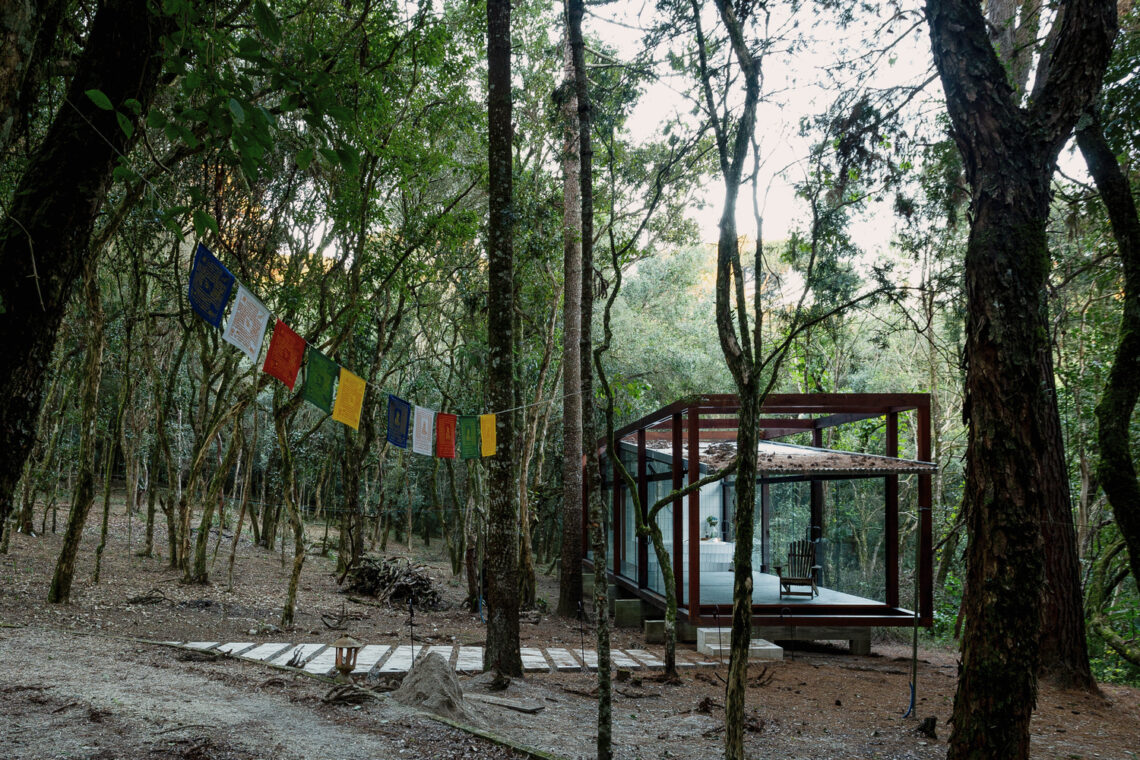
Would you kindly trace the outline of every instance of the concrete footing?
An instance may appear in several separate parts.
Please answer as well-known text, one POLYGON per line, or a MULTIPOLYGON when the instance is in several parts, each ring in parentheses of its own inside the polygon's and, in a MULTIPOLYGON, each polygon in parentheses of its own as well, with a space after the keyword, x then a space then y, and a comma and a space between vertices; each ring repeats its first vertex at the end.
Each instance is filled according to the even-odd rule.
POLYGON ((762 626, 753 628, 753 634, 770 641, 810 641, 847 640, 852 654, 861 655, 869 655, 871 651, 870 638, 872 629, 865 627, 834 626, 762 626))
POLYGON ((641 626, 642 620, 642 603, 640 599, 616 599, 614 602, 614 623, 615 627, 627 628, 636 628, 641 626))
MULTIPOLYGON (((697 651, 710 657, 727 658, 730 654, 731 631, 727 629, 707 628, 699 628, 697 632, 697 651)), ((749 654, 749 660, 783 660, 783 648, 763 639, 754 639, 750 641, 749 654)))

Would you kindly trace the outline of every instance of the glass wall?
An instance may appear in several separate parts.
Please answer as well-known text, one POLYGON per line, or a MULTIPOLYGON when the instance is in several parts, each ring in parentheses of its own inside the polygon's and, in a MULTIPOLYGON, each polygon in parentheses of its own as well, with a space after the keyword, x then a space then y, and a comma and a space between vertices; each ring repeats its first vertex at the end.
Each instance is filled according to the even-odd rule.
MULTIPOLYGON (((886 550, 885 481, 883 477, 843 480, 818 480, 815 486, 822 499, 822 533, 816 545, 816 561, 820 566, 819 587, 833 594, 820 594, 827 603, 885 602, 886 594, 886 550)), ((731 528, 736 483, 730 478, 703 488, 699 496, 698 535, 690 537, 688 496, 682 500, 682 535, 674 536, 673 503, 662 506, 655 519, 675 573, 682 578, 680 605, 688 604, 689 540, 698 541, 703 602, 712 603, 715 596, 730 593, 734 537, 731 528), (678 547, 681 553, 681 563, 675 562, 678 547)), ((775 575, 775 565, 785 565, 791 542, 812 538, 812 482, 808 480, 773 480, 758 483, 752 561, 755 572, 775 575), (761 511, 762 501, 767 507, 767 533, 761 511)), ((620 539, 618 574, 634 584, 639 580, 638 536, 633 497, 622 482, 620 530, 609 534, 620 539)), ((647 449, 647 510, 672 490, 672 464, 669 452, 647 449)), ((911 567, 916 519, 907 508, 916 491, 908 478, 900 478, 900 525, 902 536, 899 561, 905 574, 911 567)), ((647 589, 664 596, 664 580, 654 547, 649 543, 646 559, 647 589)), ((607 525, 612 518, 614 485, 610 466, 604 463, 603 495, 607 525)), ((621 448, 620 457, 632 474, 637 472, 637 449, 630 444, 621 448)), ((610 541, 609 558, 611 568, 615 549, 610 541)), ((767 603, 762 594, 756 601, 767 603)), ((688 469, 684 459, 679 467, 688 469)))
MULTIPOLYGON (((820 567, 819 587, 864 599, 881 602, 886 598, 885 478, 876 478, 819 481, 823 502, 822 534, 816 547, 816 562, 820 567)), ((811 538, 811 483, 807 481, 769 483, 771 566, 784 564, 791 541, 811 538)), ((760 567, 761 547, 757 546, 753 554, 755 566, 760 567)), ((757 535, 761 533, 758 514, 757 535)), ((775 573, 774 566, 768 572, 775 573)))

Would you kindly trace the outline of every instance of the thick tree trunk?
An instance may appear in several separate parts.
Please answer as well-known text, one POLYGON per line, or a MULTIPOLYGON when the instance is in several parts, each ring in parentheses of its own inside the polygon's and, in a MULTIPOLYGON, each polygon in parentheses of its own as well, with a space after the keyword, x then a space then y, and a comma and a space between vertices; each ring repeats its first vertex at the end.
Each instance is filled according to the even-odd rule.
POLYGON ((580 353, 582 274, 582 235, 578 107, 573 60, 567 27, 564 43, 564 74, 561 88, 563 129, 563 271, 564 293, 563 318, 563 448, 562 467, 563 487, 558 616, 566 618, 576 617, 582 600, 582 556, 583 552, 582 519, 582 437, 581 362, 580 353))
POLYGON ((75 563, 85 523, 95 495, 94 482, 96 428, 98 417, 98 400, 102 369, 102 357, 104 346, 104 319, 96 273, 97 262, 89 258, 86 267, 84 287, 87 316, 87 348, 81 384, 81 421, 78 472, 66 531, 47 599, 49 603, 68 603, 74 575, 75 563))
MULTIPOLYGON (((1087 662, 1087 652, 1074 652, 1073 642, 1084 635, 1079 616, 1079 589, 1067 578, 1069 557, 1055 556, 1046 575, 1042 523, 1055 523, 1049 537, 1062 543, 1053 550, 1075 555, 1067 479, 1053 377, 1045 291, 1050 262, 1046 236, 1050 182, 1057 153, 1081 113, 1099 89, 1115 29, 1115 6, 1107 0, 1075 0, 1060 6, 1055 43, 1040 64, 1031 107, 1023 109, 990 42, 978 4, 966 0, 926 0, 933 54, 943 83, 955 140, 961 152, 972 194, 972 222, 966 258, 967 323, 964 415, 969 425, 964 507, 969 536, 962 663, 954 709, 949 758, 1026 758, 1029 751, 1029 725, 1036 699, 1044 592, 1060 596, 1059 606, 1077 605, 1076 616, 1049 622, 1079 629, 1058 634, 1070 642, 1056 652, 1087 662)), ((1081 662, 1067 662, 1064 667, 1079 673, 1081 662)))
POLYGON ((100 5, 87 42, 59 111, 14 191, 0 227, 0 300, 0 345, 5 346, 6 360, 0 363, 0 386, 6 390, 0 402, 0 446, 6 454, 0 461, 0 517, 8 517, 14 490, 35 437, 35 424, 41 405, 43 377, 73 284, 82 268, 95 219, 106 195, 120 155, 128 154, 133 141, 118 125, 115 113, 98 109, 84 91, 98 89, 132 122, 138 120, 124 102, 135 98, 144 114, 150 106, 161 65, 159 40, 169 21, 154 15, 155 5, 147 0, 110 0, 100 5))
MULTIPOLYGON (((502 412, 514 406, 513 335, 512 322, 514 313, 512 148, 511 51, 511 12, 509 0, 488 0, 488 64, 489 196, 488 384, 491 407, 502 412)), ((517 567, 518 530, 514 412, 498 414, 496 421, 497 453, 488 460, 488 509, 486 554, 488 618, 484 668, 504 675, 521 676, 517 567)))

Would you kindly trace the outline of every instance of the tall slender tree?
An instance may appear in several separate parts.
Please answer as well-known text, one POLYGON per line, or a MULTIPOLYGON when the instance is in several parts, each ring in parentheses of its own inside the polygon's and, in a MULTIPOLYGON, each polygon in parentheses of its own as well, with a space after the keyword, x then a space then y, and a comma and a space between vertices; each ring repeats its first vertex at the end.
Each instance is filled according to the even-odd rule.
POLYGON ((582 419, 580 341, 581 329, 582 259, 582 238, 578 102, 573 58, 567 19, 564 37, 564 78, 558 94, 563 122, 563 273, 564 277, 563 322, 563 477, 562 532, 560 563, 560 590, 558 614, 564 618, 577 615, 582 599, 582 459, 583 445, 581 425, 582 419))
POLYGON ((489 400, 494 409, 501 412, 496 419, 497 454, 488 463, 489 497, 487 535, 488 626, 484 668, 502 675, 522 676, 522 667, 519 640, 519 592, 517 578, 518 542, 517 488, 515 482, 515 440, 513 414, 507 410, 514 406, 513 319, 514 307, 512 175, 511 10, 510 0, 487 0, 489 217, 488 232, 489 287, 488 292, 489 400))
POLYGON ((979 4, 970 0, 926 0, 934 60, 945 90, 952 134, 962 156, 971 193, 972 222, 966 256, 967 324, 965 410, 969 426, 964 506, 969 537, 962 664, 955 704, 949 758, 1020 758, 1029 754, 1029 725, 1036 699, 1042 609, 1039 591, 1045 579, 1043 522, 1072 523, 1055 393, 1044 287, 1050 264, 1046 233, 1051 178, 1059 151, 1083 111, 1100 88, 1116 28, 1115 5, 1111 0, 1072 0, 1060 4, 1028 105, 1024 107, 990 39, 979 4))

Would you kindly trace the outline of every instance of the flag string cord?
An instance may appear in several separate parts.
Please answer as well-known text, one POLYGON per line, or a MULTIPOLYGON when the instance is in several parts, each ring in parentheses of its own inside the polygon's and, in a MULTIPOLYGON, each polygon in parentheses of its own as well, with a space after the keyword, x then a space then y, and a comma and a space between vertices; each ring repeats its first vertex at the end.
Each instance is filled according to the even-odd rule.
MULTIPOLYGON (((128 164, 150 191, 161 208, 167 210, 169 205, 155 186, 147 176, 133 167, 130 158, 117 148, 111 140, 68 98, 62 98, 99 138, 105 142, 124 162, 128 164)), ((501 411, 489 412, 486 414, 503 415, 540 406, 557 403, 582 394, 580 390, 574 392, 508 408, 501 411)), ((367 386, 381 393, 392 393, 373 381, 361 378, 367 386)), ((241 284, 264 308, 264 300, 243 282, 241 284)), ((298 334, 307 348, 319 351, 320 349, 298 334)), ((269 316, 279 319, 272 311, 266 308, 269 316)))

